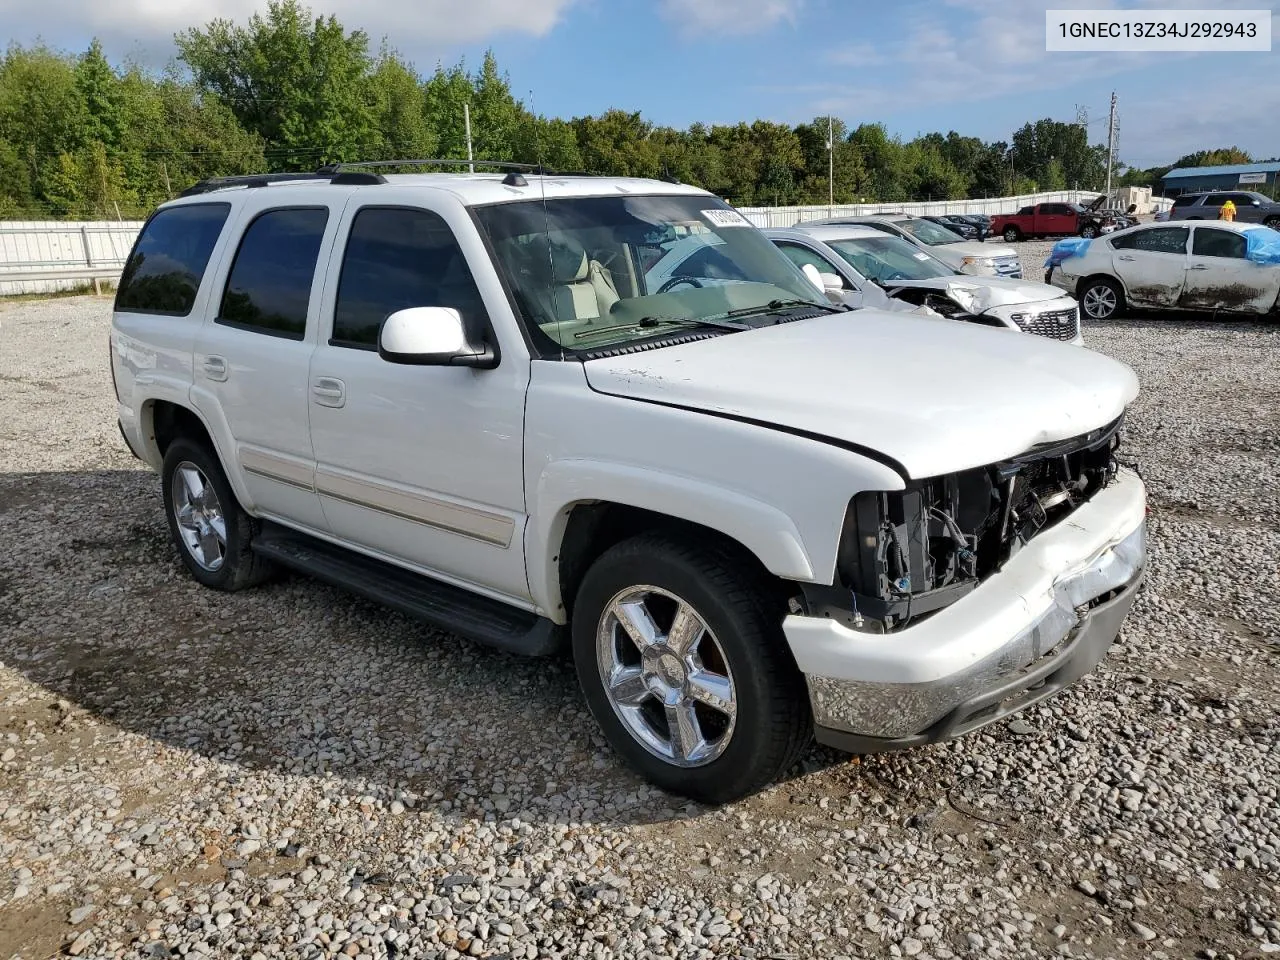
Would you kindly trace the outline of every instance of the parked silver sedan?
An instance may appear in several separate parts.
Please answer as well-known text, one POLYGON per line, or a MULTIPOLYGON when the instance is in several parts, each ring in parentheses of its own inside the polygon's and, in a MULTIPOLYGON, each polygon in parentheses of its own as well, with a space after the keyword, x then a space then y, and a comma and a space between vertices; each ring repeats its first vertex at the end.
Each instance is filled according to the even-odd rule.
POLYGON ((885 308, 886 299, 894 308, 910 303, 953 319, 1016 330, 1080 345, 1079 310, 1074 300, 1044 283, 997 277, 964 275, 909 242, 867 225, 814 225, 785 229, 765 229, 765 235, 800 268, 812 267, 821 276, 828 295, 857 307, 885 308))

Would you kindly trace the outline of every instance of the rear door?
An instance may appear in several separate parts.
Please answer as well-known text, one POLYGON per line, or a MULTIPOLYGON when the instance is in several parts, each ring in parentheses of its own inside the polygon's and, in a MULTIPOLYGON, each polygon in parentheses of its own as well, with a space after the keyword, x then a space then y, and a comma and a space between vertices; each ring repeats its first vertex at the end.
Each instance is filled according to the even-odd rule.
POLYGON ((326 526, 319 499, 313 489, 315 463, 309 433, 308 372, 316 334, 317 309, 325 276, 316 269, 327 257, 345 194, 301 203, 292 199, 299 191, 268 188, 255 191, 242 207, 234 235, 236 243, 220 265, 211 319, 203 324, 197 338, 192 403, 220 435, 233 438, 235 465, 241 472, 253 512, 309 530, 323 530, 326 526))
POLYGON ((1186 279, 1187 253, 1190 228, 1185 226, 1161 226, 1116 236, 1109 240, 1094 240, 1093 243, 1108 243, 1112 249, 1113 269, 1124 285, 1127 299, 1135 305, 1153 307, 1175 307, 1178 303, 1186 279))
POLYGON ((1075 216, 1070 207, 1065 204, 1057 203, 1040 204, 1036 232, 1052 234, 1069 234, 1075 232, 1075 216))
POLYGON ((1179 305, 1185 308, 1263 313, 1276 304, 1280 286, 1280 266, 1256 263, 1246 258, 1246 237, 1240 232, 1206 224, 1194 226, 1191 255, 1187 266, 1185 287, 1179 305))

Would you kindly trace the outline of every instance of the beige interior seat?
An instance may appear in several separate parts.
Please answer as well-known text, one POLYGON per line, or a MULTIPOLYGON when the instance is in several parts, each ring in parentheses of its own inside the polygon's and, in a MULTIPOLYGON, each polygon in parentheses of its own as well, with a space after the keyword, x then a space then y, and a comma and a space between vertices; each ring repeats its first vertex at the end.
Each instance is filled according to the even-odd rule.
POLYGON ((588 321, 607 316, 612 305, 620 299, 610 275, 599 262, 588 258, 584 250, 575 265, 566 267, 563 274, 557 275, 553 293, 555 318, 560 321, 588 321))

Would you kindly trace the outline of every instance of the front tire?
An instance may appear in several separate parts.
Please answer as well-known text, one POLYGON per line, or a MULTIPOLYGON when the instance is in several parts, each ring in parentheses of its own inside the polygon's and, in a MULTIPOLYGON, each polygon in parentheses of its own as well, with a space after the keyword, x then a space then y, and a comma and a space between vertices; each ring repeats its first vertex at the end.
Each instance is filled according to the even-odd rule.
POLYGON ((1125 302, 1123 291, 1118 283, 1108 277, 1092 277, 1081 288, 1079 297, 1082 311, 1090 320, 1101 321, 1112 319, 1124 309, 1125 302))
POLYGON ((1280 216, 1269 216, 1264 221, 1264 225, 1280 231, 1280 216))
POLYGON ((1097 227, 1093 224, 1085 224, 1080 231, 1080 237, 1086 239, 1094 239, 1098 234, 1097 227))
POLYGON ((579 588, 572 616, 572 641, 577 672, 588 706, 613 748, 642 776, 666 790, 709 804, 727 803, 757 791, 792 767, 811 737, 812 725, 806 686, 786 646, 780 625, 786 610, 759 578, 745 573, 751 560, 716 546, 670 536, 643 535, 614 546, 594 562, 579 588))
POLYGON ((252 543, 260 528, 260 523, 246 513, 237 501, 215 454, 205 445, 184 437, 175 440, 166 451, 161 471, 163 498, 170 532, 184 564, 194 579, 208 587, 232 591, 260 583, 272 573, 272 565, 252 550, 252 543))

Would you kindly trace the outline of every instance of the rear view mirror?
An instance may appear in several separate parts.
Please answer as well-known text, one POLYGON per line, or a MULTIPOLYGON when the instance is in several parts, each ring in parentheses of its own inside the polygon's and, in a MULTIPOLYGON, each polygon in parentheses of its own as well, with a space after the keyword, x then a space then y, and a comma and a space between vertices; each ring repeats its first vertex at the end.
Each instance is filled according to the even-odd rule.
POLYGON ((378 353, 383 360, 394 363, 416 365, 463 366, 486 368, 497 365, 496 355, 490 346, 472 343, 468 340, 461 315, 457 309, 442 307, 415 307, 394 312, 383 321, 378 340, 378 353))

